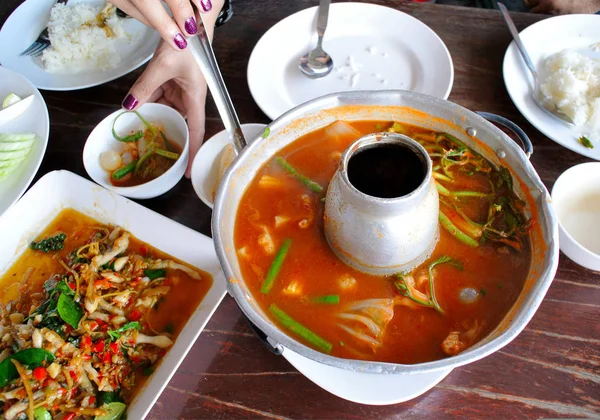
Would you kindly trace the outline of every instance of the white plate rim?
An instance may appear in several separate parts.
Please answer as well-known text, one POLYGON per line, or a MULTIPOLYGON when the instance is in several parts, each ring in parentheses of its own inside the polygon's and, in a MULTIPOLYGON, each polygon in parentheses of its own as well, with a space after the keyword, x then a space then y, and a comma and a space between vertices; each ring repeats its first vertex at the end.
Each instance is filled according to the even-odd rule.
MULTIPOLYGON (((257 57, 263 45, 267 42, 272 31, 277 29, 294 20, 299 19, 298 15, 314 13, 318 6, 314 6, 299 11, 277 22, 264 33, 254 47, 249 58, 247 67, 246 76, 247 81, 251 95, 257 105, 265 115, 274 120, 290 109, 279 110, 272 106, 269 106, 269 102, 263 99, 260 94, 260 90, 253 81, 252 74, 260 68, 257 57)), ((425 29, 439 42, 450 70, 448 84, 443 95, 439 96, 443 99, 448 99, 454 84, 454 64, 450 53, 447 46, 438 34, 431 28, 423 22, 411 15, 394 8, 370 3, 352 2, 345 2, 341 3, 333 3, 330 7, 330 14, 337 9, 361 7, 383 12, 396 13, 403 16, 403 18, 415 21, 425 29)))
MULTIPOLYGON (((553 118, 534 104, 524 102, 518 95, 523 93, 515 87, 510 78, 516 75, 524 76, 529 82, 531 76, 524 63, 517 48, 514 39, 509 45, 504 55, 502 71, 505 87, 514 105, 528 122, 544 135, 556 143, 576 153, 589 158, 600 160, 600 146, 590 150, 578 144, 577 139, 581 134, 576 129, 570 127, 565 123, 553 118), (565 133, 569 138, 565 139, 565 133)), ((551 25, 554 33, 560 33, 560 28, 570 24, 562 21, 575 21, 571 23, 584 22, 591 21, 591 27, 596 19, 600 26, 600 16, 591 14, 575 14, 569 15, 556 16, 541 20, 520 31, 520 36, 527 49, 527 37, 533 37, 536 32, 544 30, 546 26, 551 25)), ((597 41, 600 42, 600 34, 597 41)))
MULTIPOLYGON (((88 83, 75 83, 67 85, 62 85, 56 86, 51 84, 41 83, 35 80, 30 80, 38 89, 52 91, 68 91, 79 90, 101 85, 122 77, 137 69, 145 64, 154 57, 154 52, 136 61, 134 65, 126 66, 118 65, 115 69, 111 69, 115 72, 111 76, 105 77, 99 77, 88 83)), ((0 40, 2 40, 5 29, 11 23, 11 19, 31 7, 31 3, 40 0, 26 0, 13 10, 0 29, 0 40)), ((156 31, 153 31, 153 37, 143 42, 146 44, 155 43, 154 51, 160 40, 160 37, 156 31)), ((3 61, 2 65, 16 72, 20 72, 20 68, 12 66, 7 66, 3 61)), ((94 0, 80 0, 77 2, 94 2, 94 0)), ((0 62, 2 62, 1 56, 2 54, 2 49, 0 46, 0 62)), ((77 80, 78 74, 73 74, 73 79, 77 80)), ((108 73, 109 71, 103 73, 108 73)))
MULTIPOLYGON (((25 85, 31 89, 36 100, 39 101, 43 109, 43 114, 42 116, 45 128, 43 129, 43 133, 37 133, 40 146, 38 153, 37 160, 33 165, 31 172, 27 175, 21 173, 22 179, 18 182, 17 187, 11 197, 2 204, 4 196, 0 201, 0 216, 7 210, 12 207, 17 200, 22 196, 32 182, 40 167, 46 152, 49 139, 50 125, 49 115, 46 103, 43 97, 39 91, 28 79, 16 72, 0 65, 0 77, 4 71, 12 75, 11 76, 21 80, 25 85)), ((28 156, 26 160, 21 164, 24 165, 35 156, 28 156)), ((27 108, 23 114, 17 118, 22 118, 31 110, 27 108)), ((9 177, 18 176, 18 173, 12 173, 9 177)), ((5 79, 2 76, 0 79, 5 79)), ((8 178, 4 181, 10 180, 8 178)))

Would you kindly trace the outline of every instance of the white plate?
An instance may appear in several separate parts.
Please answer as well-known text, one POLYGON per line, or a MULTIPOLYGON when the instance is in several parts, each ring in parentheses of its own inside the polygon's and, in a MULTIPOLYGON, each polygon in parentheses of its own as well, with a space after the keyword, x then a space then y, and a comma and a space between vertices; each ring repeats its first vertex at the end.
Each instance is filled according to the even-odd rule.
POLYGON ((0 66, 0 103, 10 92, 15 93, 22 98, 33 95, 35 99, 24 112, 14 119, 0 126, 0 133, 32 132, 37 135, 37 139, 30 154, 12 174, 0 183, 0 215, 6 211, 25 191, 32 181, 43 159, 47 146, 49 134, 49 119, 47 107, 41 94, 27 79, 19 74, 0 66))
POLYGON ((0 244, 0 273, 6 272, 29 244, 56 216, 63 208, 72 208, 101 222, 119 225, 141 240, 172 256, 213 275, 213 284, 158 367, 129 406, 127 413, 129 419, 142 419, 148 413, 221 301, 226 292, 226 282, 215 253, 211 239, 76 175, 67 171, 54 171, 41 178, 23 197, 20 201, 0 218, 0 230, 2 237, 0 244))
MULTIPOLYGON (((571 126, 560 120, 549 115, 536 104, 531 95, 533 83, 529 72, 519 53, 514 40, 509 46, 504 57, 503 68, 504 81, 510 97, 523 116, 534 126, 545 135, 559 144, 579 154, 595 159, 600 161, 600 143, 594 149, 587 149, 576 140, 585 132, 571 126)), ((539 68, 543 59, 566 48, 578 50, 587 50, 591 44, 600 43, 600 15, 563 15, 542 20, 528 27, 521 32, 520 36, 535 66, 539 68)))
MULTIPOLYGON (((9 17, 0 31, 0 61, 2 65, 18 72, 27 78, 40 89, 61 91, 81 89, 101 84, 113 80, 130 72, 147 62, 152 56, 160 38, 157 32, 145 26, 134 19, 125 19, 124 24, 125 32, 131 36, 131 40, 121 39, 117 46, 117 52, 121 58, 119 65, 113 69, 104 71, 96 70, 73 74, 63 74, 49 73, 42 68, 40 59, 19 55, 35 41, 40 33, 47 25, 50 15, 50 11, 56 0, 27 0, 18 7, 9 17)), ((104 5, 102 0, 70 0, 68 5, 80 3, 89 3, 95 5, 104 5)))
POLYGON ((400 11, 383 6, 361 3, 335 3, 330 6, 328 24, 323 43, 323 49, 333 57, 334 68, 330 74, 320 79, 310 79, 302 74, 298 68, 299 58, 316 45, 316 23, 317 7, 306 9, 290 16, 276 24, 266 32, 256 45, 249 60, 247 77, 251 93, 255 101, 268 117, 275 119, 290 109, 309 100, 334 92, 353 90, 401 89, 415 91, 445 99, 449 96, 453 82, 453 66, 451 57, 443 41, 427 26, 418 20, 400 11))
POLYGON ((282 354, 291 364, 310 380, 327 391, 341 398, 358 403, 372 405, 389 405, 404 402, 420 396, 436 385, 450 373, 453 369, 447 369, 439 371, 420 374, 408 374, 386 375, 358 372, 354 372, 333 367, 313 361, 285 348, 282 354))
MULTIPOLYGON (((225 147, 230 141, 227 130, 223 130, 204 142, 194 159, 192 167, 191 180, 194 189, 199 198, 209 207, 212 209, 218 184, 217 178, 221 155, 225 147)), ((242 131, 247 142, 253 141, 259 134, 263 132, 266 125, 257 123, 241 124, 242 131)))

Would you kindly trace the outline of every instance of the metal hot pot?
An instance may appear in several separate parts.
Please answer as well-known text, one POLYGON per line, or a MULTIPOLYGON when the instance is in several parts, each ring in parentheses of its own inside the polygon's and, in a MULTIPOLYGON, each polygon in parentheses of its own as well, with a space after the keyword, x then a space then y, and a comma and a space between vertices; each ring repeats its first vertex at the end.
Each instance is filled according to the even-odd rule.
POLYGON ((498 350, 515 338, 532 318, 549 287, 557 269, 558 259, 558 234, 556 217, 550 205, 550 196, 528 159, 532 151, 530 142, 525 135, 525 152, 506 134, 481 116, 449 101, 407 91, 389 90, 338 93, 319 98, 296 107, 270 124, 267 138, 258 138, 246 147, 224 176, 218 189, 213 213, 212 228, 216 251, 228 282, 228 291, 265 341, 277 352, 289 350, 327 369, 331 367, 348 371, 381 375, 424 374, 440 371, 449 372, 452 368, 476 361, 498 350), (239 203, 248 185, 262 165, 280 149, 307 133, 330 124, 337 120, 393 120, 449 133, 463 141, 494 164, 508 167, 513 176, 517 194, 526 201, 529 214, 535 221, 532 231, 532 265, 520 296, 501 322, 487 337, 458 355, 435 361, 410 365, 337 358, 317 351, 301 343, 274 324, 253 299, 242 277, 234 244, 234 226, 239 203))

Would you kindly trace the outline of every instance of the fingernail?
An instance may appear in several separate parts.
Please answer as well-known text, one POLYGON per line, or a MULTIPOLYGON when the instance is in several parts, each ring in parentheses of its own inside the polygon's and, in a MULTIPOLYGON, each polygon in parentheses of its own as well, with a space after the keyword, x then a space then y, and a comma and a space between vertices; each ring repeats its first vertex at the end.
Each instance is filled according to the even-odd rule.
POLYGON ((192 16, 186 20, 184 25, 185 29, 188 34, 192 35, 196 34, 197 30, 197 26, 195 18, 192 16))
POLYGON ((185 49, 187 46, 187 42, 181 33, 178 33, 178 34, 174 36, 174 42, 177 46, 177 47, 181 49, 185 49))
POLYGON ((127 95, 122 103, 123 108, 124 108, 130 111, 132 110, 138 105, 139 101, 133 96, 134 95, 128 94, 127 95))
POLYGON ((212 4, 211 0, 201 0, 200 2, 202 7, 205 12, 209 12, 212 8, 212 4))

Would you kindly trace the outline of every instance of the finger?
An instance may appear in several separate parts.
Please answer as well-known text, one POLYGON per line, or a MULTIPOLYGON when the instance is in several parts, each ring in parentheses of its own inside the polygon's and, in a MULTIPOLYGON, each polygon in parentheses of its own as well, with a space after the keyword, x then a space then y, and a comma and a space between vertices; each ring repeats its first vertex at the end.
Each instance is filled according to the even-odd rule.
POLYGON ((189 35, 193 35, 196 34, 198 29, 192 6, 189 0, 167 0, 166 2, 173 15, 175 20, 179 26, 180 29, 189 35))
POLYGON ((189 160, 185 175, 187 178, 191 178, 191 170, 194 158, 200 148, 204 135, 205 129, 204 106, 205 98, 203 95, 202 98, 195 98, 189 102, 188 117, 187 121, 189 130, 189 160))
POLYGON ((162 97, 164 93, 164 89, 161 87, 160 86, 147 100, 147 102, 158 102, 158 100, 162 97))
POLYGON ((131 17, 139 21, 143 24, 149 27, 151 26, 140 11, 128 0, 111 0, 110 4, 111 3, 131 17))
POLYGON ((148 101, 165 82, 171 77, 169 68, 158 55, 153 59, 145 70, 136 81, 126 96, 122 104, 122 107, 130 111, 134 110, 148 101))
POLYGON ((184 50, 187 46, 187 41, 175 22, 173 20, 168 14, 162 4, 159 0, 131 0, 134 5, 139 9, 152 27, 157 30, 163 39, 176 50, 184 50))

